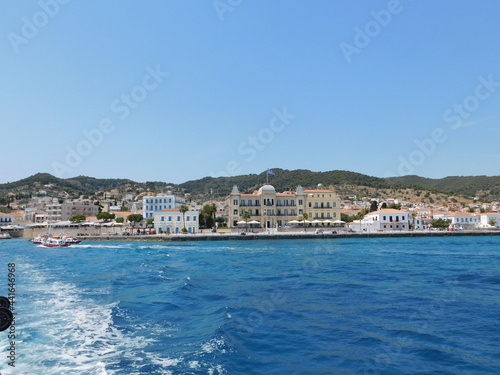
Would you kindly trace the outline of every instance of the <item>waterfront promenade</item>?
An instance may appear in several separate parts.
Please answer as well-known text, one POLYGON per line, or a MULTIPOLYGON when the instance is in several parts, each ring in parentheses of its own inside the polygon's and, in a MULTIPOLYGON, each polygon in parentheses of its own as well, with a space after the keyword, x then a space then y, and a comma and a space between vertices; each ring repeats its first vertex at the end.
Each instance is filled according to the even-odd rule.
POLYGON ((225 233, 195 234, 147 235, 133 235, 129 236, 117 235, 108 235, 84 236, 78 237, 85 241, 183 241, 216 241, 239 240, 263 240, 296 239, 324 239, 347 238, 369 238, 412 237, 446 237, 469 236, 500 236, 500 231, 490 230, 479 230, 475 231, 462 231, 458 232, 448 231, 411 231, 364 233, 347 232, 316 234, 313 232, 289 232, 246 234, 247 235, 225 233))

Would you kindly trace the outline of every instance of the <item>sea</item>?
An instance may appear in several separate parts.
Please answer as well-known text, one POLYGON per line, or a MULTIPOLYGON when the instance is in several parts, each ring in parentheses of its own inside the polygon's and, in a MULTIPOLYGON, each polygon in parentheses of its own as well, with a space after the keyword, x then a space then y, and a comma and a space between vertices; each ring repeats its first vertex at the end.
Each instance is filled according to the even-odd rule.
POLYGON ((45 248, 22 239, 0 240, 0 295, 6 296, 13 287, 15 322, 9 329, 0 333, 0 374, 47 375, 247 374, 500 374, 500 236, 473 237, 371 238, 161 242, 86 242, 66 248, 45 248))

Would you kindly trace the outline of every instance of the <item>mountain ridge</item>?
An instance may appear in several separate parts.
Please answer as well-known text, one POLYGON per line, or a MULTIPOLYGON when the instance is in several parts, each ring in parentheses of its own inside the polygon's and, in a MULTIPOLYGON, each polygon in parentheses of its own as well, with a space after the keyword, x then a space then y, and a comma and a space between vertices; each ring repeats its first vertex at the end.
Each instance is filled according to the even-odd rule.
POLYGON ((393 191, 399 189, 427 190, 434 193, 469 198, 477 198, 484 201, 500 200, 500 176, 450 176, 438 179, 434 179, 412 175, 397 177, 380 178, 346 170, 336 170, 320 172, 315 172, 305 169, 288 170, 277 168, 272 168, 274 175, 267 176, 267 171, 257 174, 251 174, 227 177, 205 177, 176 184, 158 181, 138 182, 129 179, 97 178, 86 176, 79 176, 63 179, 54 176, 48 173, 39 173, 17 181, 0 184, 0 199, 4 199, 9 195, 14 195, 18 198, 27 198, 37 194, 41 190, 45 190, 48 194, 63 195, 74 198, 80 196, 93 196, 98 192, 108 191, 114 189, 135 194, 141 192, 149 191, 157 193, 169 190, 176 190, 190 193, 195 198, 205 199, 226 197, 230 192, 233 185, 237 185, 241 192, 253 192, 268 181, 279 191, 294 190, 299 184, 306 188, 313 188, 321 184, 326 187, 332 186, 341 190, 340 194, 349 192, 349 186, 354 192, 360 188, 371 188, 366 191, 375 191, 382 190, 393 191))

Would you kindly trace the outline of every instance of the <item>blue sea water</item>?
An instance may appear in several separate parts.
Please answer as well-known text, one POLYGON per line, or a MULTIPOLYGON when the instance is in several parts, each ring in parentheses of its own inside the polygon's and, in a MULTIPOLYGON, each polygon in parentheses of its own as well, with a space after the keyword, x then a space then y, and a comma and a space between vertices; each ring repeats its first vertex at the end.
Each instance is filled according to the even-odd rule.
POLYGON ((47 249, 22 240, 0 241, 0 294, 7 294, 7 263, 15 263, 16 285, 15 368, 9 366, 7 331, 0 332, 0 374, 100 375, 109 374, 482 374, 500 374, 500 237, 277 240, 201 242, 89 242, 63 249, 47 249))

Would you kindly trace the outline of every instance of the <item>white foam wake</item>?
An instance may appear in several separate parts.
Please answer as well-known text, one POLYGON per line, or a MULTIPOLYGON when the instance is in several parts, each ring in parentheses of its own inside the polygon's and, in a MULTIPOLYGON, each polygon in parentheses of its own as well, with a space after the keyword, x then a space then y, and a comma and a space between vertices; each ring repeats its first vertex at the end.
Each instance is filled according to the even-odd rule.
MULTIPOLYGON (((125 333, 114 325, 113 314, 117 307, 117 303, 100 304, 84 295, 76 286, 69 283, 51 280, 35 267, 23 264, 23 277, 29 278, 29 282, 24 282, 19 286, 20 292, 16 306, 17 317, 16 328, 16 347, 17 355, 15 368, 10 368, 4 355, 0 356, 0 370, 2 374, 22 374, 59 375, 78 374, 93 375, 142 374, 135 364, 154 363, 162 365, 164 374, 173 373, 167 368, 177 364, 180 360, 162 358, 155 353, 148 353, 146 349, 155 339, 125 333), (124 369, 119 363, 125 360, 130 368, 124 369)), ((99 293, 107 292, 100 287, 99 293)))

